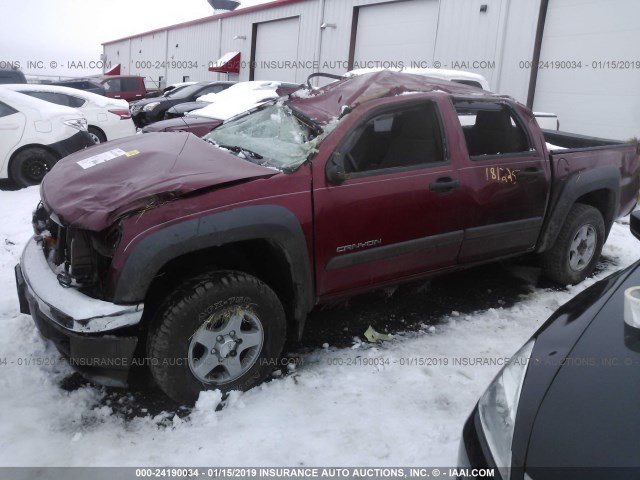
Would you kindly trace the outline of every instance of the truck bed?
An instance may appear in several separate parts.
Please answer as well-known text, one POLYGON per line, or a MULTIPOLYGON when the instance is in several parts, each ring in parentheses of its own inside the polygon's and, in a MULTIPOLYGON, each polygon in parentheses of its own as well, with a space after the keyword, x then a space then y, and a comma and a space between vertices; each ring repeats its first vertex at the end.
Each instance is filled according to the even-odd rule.
POLYGON ((635 205, 640 187, 640 163, 638 155, 638 144, 634 141, 628 142, 587 136, 564 132, 548 130, 542 130, 549 152, 552 174, 555 180, 551 195, 551 205, 554 209, 557 201, 561 198, 563 189, 573 176, 575 182, 584 183, 587 178, 595 174, 599 177, 610 176, 617 170, 619 175, 615 181, 620 187, 618 199, 611 199, 617 203, 613 217, 605 220, 611 221, 620 216, 628 214, 635 205))
POLYGON ((615 147, 636 146, 635 142, 628 142, 581 135, 572 133, 553 130, 542 129, 545 141, 549 144, 559 147, 563 150, 577 150, 606 148, 615 147))

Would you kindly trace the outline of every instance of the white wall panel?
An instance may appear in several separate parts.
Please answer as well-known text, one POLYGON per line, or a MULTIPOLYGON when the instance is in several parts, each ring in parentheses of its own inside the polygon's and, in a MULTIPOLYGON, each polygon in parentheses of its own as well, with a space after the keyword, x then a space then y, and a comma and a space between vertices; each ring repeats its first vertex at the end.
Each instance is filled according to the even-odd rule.
POLYGON ((214 63, 218 60, 219 26, 219 21, 212 21, 170 30, 167 45, 167 72, 168 84, 182 82, 185 76, 191 81, 212 81, 218 79, 218 74, 208 71, 210 63, 214 63))
POLYGON ((470 71, 484 75, 493 87, 494 81, 494 66, 490 63, 495 61, 499 38, 499 29, 503 12, 503 3, 507 4, 508 0, 456 0, 441 2, 441 6, 435 54, 435 59, 440 62, 443 68, 470 71), (487 5, 486 13, 481 11, 481 5, 487 5))
POLYGON ((534 106, 535 110, 552 111, 559 115, 562 130, 597 136, 616 138, 622 140, 640 136, 640 64, 624 62, 640 62, 640 3, 636 0, 610 0, 606 2, 595 0, 552 0, 549 5, 541 53, 541 61, 571 61, 582 62, 582 68, 543 68, 539 70, 534 106))
POLYGON ((254 80, 278 80, 295 82, 298 68, 298 41, 300 29, 300 20, 298 16, 288 19, 259 23, 256 30, 256 39, 254 80))
POLYGON ((504 4, 503 11, 504 24, 498 35, 498 47, 496 53, 496 65, 493 77, 492 87, 494 91, 512 96, 522 103, 526 103, 528 93, 531 71, 529 67, 533 55, 540 4, 540 0, 516 1, 512 0, 504 4))
POLYGON ((111 64, 111 68, 115 67, 117 64, 121 64, 121 73, 126 74, 130 73, 129 69, 130 63, 130 39, 120 41, 108 44, 104 46, 104 53, 106 57, 106 62, 111 64))
POLYGON ((421 62, 426 62, 430 65, 432 61, 436 38, 439 4, 437 0, 409 0, 378 5, 363 6, 359 8, 357 31, 354 56, 354 68, 362 67, 397 66, 408 68, 421 66, 421 62))
POLYGON ((145 77, 145 83, 147 87, 154 89, 159 88, 159 76, 166 77, 165 60, 165 56, 167 35, 167 31, 162 31, 131 39, 131 57, 129 63, 129 73, 134 73, 145 77))

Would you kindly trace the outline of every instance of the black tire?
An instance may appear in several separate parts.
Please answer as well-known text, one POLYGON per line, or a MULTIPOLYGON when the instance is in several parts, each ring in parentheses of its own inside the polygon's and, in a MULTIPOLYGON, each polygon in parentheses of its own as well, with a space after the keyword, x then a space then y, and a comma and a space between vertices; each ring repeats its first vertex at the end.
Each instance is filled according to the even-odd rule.
POLYGON ((562 285, 571 285, 579 283, 591 274, 599 260, 605 239, 605 227, 603 218, 600 212, 594 207, 582 204, 575 204, 570 211, 560 232, 552 248, 548 251, 542 254, 542 265, 545 275, 551 280, 562 285))
POLYGON ((33 147, 21 151, 13 157, 10 164, 9 175, 11 180, 19 187, 25 187, 39 184, 42 180, 47 172, 56 164, 57 158, 50 152, 42 148, 37 147, 33 147))
POLYGON ((283 307, 275 293, 265 284, 253 276, 233 271, 220 271, 203 275, 188 281, 173 291, 157 311, 151 325, 147 345, 147 352, 153 377, 162 390, 172 399, 182 404, 191 405, 196 401, 201 391, 218 389, 224 392, 235 390, 246 391, 259 384, 271 373, 280 357, 286 336, 286 321, 283 307), (237 333, 234 327, 239 323, 243 326, 237 333), (252 346, 260 340, 260 346, 252 346))
POLYGON ((91 136, 93 139, 95 144, 98 144, 106 142, 107 140, 106 136, 102 131, 95 127, 89 125, 88 132, 91 136))

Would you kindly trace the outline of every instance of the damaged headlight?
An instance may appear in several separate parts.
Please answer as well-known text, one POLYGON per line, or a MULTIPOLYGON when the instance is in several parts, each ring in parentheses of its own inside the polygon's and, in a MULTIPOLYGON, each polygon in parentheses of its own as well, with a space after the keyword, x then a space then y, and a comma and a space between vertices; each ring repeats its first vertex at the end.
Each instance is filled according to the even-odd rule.
POLYGON ((535 341, 532 339, 519 350, 510 360, 493 381, 480 399, 478 405, 478 410, 485 438, 497 467, 501 469, 502 477, 509 480, 509 469, 511 465, 511 451, 516 415, 522 387, 535 341))

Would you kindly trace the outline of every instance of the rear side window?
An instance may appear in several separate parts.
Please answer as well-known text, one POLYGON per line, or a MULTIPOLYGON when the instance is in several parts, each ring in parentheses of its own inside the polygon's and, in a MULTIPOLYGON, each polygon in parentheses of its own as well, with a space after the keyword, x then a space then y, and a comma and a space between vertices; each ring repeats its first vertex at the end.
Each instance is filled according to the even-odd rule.
POLYGON ((121 79, 111 79, 104 82, 103 85, 107 93, 108 92, 119 92, 124 90, 121 87, 121 79))
POLYGON ((483 89, 482 85, 479 82, 471 80, 459 79, 453 79, 452 82, 466 85, 474 87, 481 89, 483 89))
POLYGON ((27 95, 52 103, 64 106, 75 108, 81 107, 85 102, 84 100, 69 95, 51 92, 32 92, 21 92, 27 95))
POLYGON ((225 87, 220 85, 214 85, 216 86, 211 86, 204 89, 198 94, 200 95, 204 95, 214 93, 218 93, 225 89, 225 87))
POLYGON ((487 155, 506 155, 527 152, 532 150, 528 137, 519 120, 505 104, 491 102, 457 101, 455 106, 464 134, 469 155, 476 161, 487 155))
POLYGON ((363 128, 358 130, 358 138, 345 156, 345 168, 348 173, 367 172, 392 168, 426 165, 442 162, 445 160, 441 126, 435 105, 431 102, 415 107, 378 115, 366 123, 363 128))
POLYGON ((122 78, 121 81, 122 91, 138 91, 140 90, 138 78, 122 78))
POLYGON ((0 102, 0 117, 3 117, 11 115, 15 113, 17 113, 17 111, 8 105, 2 102, 0 102))
POLYGON ((62 95, 66 97, 69 106, 73 108, 76 108, 81 107, 85 104, 85 100, 82 99, 71 95, 62 95))

